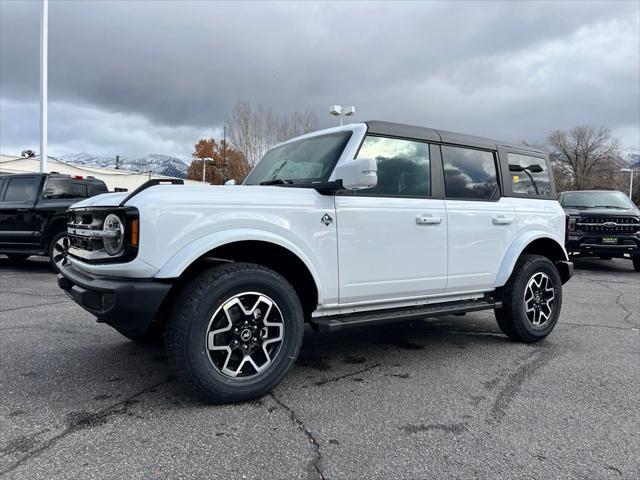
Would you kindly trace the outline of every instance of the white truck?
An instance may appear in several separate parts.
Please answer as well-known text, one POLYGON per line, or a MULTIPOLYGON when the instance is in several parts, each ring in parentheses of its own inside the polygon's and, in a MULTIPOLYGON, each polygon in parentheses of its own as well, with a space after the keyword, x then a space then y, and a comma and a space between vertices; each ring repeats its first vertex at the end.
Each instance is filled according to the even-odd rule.
POLYGON ((105 194, 82 201, 69 209, 68 242, 59 263, 59 286, 82 307, 129 338, 140 341, 164 336, 168 356, 180 379, 197 395, 216 404, 254 399, 275 387, 295 361, 302 341, 305 322, 318 331, 493 309, 500 329, 515 341, 535 342, 548 336, 561 314, 562 286, 573 274, 565 248, 566 216, 557 199, 548 156, 539 150, 456 133, 372 120, 310 133, 280 144, 267 152, 240 186, 189 186, 151 181, 132 193, 105 194))

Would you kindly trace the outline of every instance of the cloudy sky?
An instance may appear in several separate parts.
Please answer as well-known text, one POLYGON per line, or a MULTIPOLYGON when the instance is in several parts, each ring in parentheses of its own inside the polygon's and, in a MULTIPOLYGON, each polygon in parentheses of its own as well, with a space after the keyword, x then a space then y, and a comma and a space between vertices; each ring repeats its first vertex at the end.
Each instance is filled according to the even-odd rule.
MULTIPOLYGON (((217 134, 237 100, 249 100, 282 112, 311 109, 325 127, 336 123, 326 112, 331 103, 355 104, 358 120, 375 119, 404 122, 515 141, 542 142, 551 130, 583 124, 609 126, 625 148, 640 148, 640 1, 504 2, 369 2, 293 3, 188 1, 50 1, 49 125, 50 153, 54 155, 82 152, 105 155, 140 156, 149 153, 162 153, 188 159, 198 138, 217 134)), ((0 153, 17 153, 26 148, 38 149, 39 47, 39 1, 0 0, 0 153)))

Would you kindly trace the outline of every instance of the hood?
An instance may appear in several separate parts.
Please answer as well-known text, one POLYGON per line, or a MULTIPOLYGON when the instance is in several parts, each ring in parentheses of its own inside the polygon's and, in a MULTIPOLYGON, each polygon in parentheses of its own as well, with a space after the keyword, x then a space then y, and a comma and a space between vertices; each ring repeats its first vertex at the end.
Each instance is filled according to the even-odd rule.
POLYGON ((633 216, 633 217, 640 216, 640 211, 636 208, 623 209, 605 208, 587 208, 583 209, 564 207, 563 208, 566 214, 571 216, 592 217, 610 217, 633 216))
MULTIPOLYGON (((166 204, 179 205, 228 205, 253 204, 259 206, 282 205, 297 205, 314 203, 319 195, 313 188, 284 187, 280 186, 252 186, 236 185, 232 186, 204 185, 157 185, 146 189, 136 195, 127 202, 125 206, 144 207, 150 205, 166 204)), ((87 199, 73 205, 73 207, 93 207, 116 206, 125 199, 130 192, 103 194, 87 199)))

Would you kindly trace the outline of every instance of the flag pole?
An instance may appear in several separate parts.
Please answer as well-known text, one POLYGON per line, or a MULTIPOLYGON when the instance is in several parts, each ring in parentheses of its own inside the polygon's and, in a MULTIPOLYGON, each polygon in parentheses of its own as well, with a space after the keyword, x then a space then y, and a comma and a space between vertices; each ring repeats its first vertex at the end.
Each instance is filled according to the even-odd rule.
POLYGON ((40 34, 41 38, 40 61, 40 173, 46 172, 47 166, 47 151, 48 129, 48 114, 47 110, 48 98, 48 0, 42 0, 41 30, 40 34))

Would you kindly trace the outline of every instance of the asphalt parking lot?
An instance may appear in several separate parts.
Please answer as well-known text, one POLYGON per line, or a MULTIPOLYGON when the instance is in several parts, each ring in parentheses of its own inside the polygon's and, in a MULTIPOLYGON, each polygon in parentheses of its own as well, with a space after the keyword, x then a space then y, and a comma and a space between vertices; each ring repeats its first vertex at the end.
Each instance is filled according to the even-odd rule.
POLYGON ((575 277, 565 286, 563 311, 558 326, 548 339, 536 345, 515 344, 501 335, 490 311, 331 334, 307 332, 298 364, 272 394, 252 403, 219 407, 200 404, 190 398, 172 376, 162 347, 137 345, 99 323, 62 294, 44 260, 30 260, 20 265, 0 256, 0 477, 21 479, 82 478, 372 479, 377 478, 640 478, 640 276, 627 261, 577 260, 575 277))

